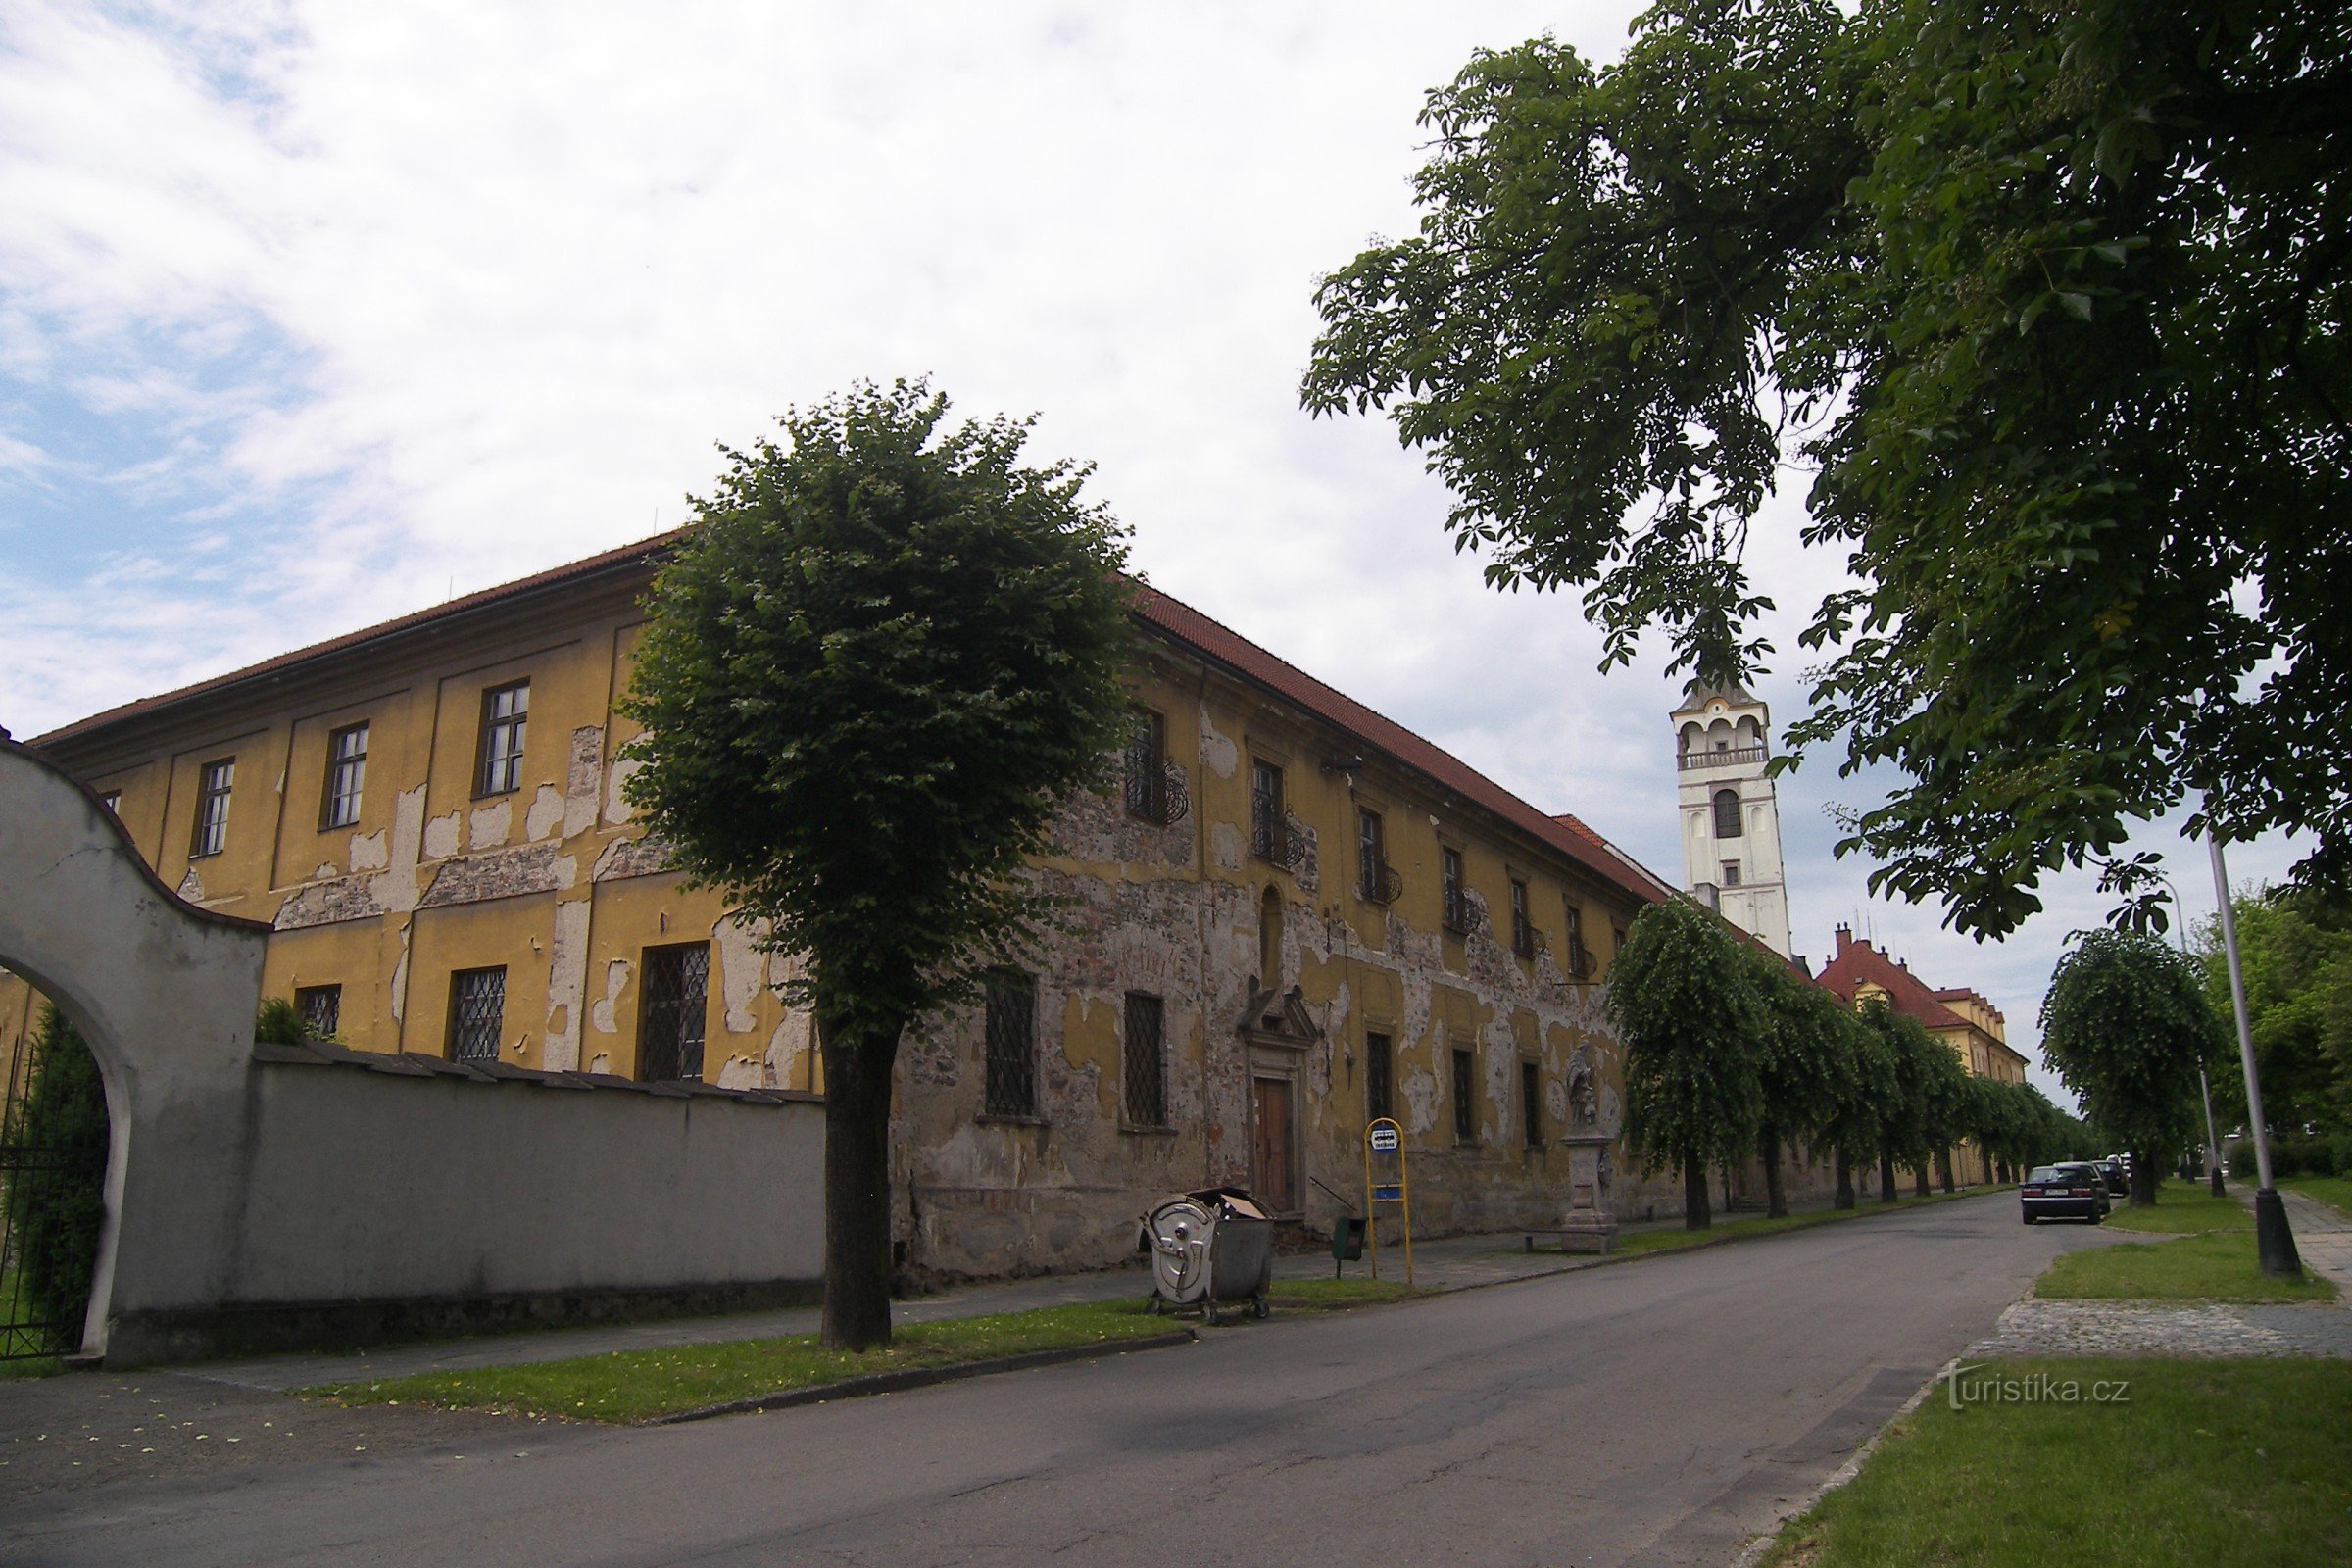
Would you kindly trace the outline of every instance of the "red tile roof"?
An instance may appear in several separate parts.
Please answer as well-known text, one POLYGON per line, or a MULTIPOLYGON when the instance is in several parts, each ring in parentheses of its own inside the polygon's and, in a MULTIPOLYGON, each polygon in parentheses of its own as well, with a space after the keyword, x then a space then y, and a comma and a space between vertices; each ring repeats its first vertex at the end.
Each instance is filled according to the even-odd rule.
MULTIPOLYGON (((1348 733, 1350 737, 1527 834, 1646 904, 1659 901, 1664 884, 1573 816, 1546 814, 1442 749, 1313 677, 1222 624, 1151 586, 1136 582, 1136 613, 1147 624, 1348 733)), ((257 662, 225 674, 108 710, 40 736, 31 743, 39 748, 78 740, 112 726, 278 675, 302 664, 419 631, 608 572, 649 569, 686 531, 680 528, 257 662)))
POLYGON ((1966 1021, 1943 1006, 1934 990, 1866 940, 1853 940, 1848 929, 1840 926, 1837 934, 1838 950, 1817 980, 1850 1005, 1860 985, 1873 984, 1887 995, 1891 1007, 1932 1029, 1966 1028, 1966 1021))

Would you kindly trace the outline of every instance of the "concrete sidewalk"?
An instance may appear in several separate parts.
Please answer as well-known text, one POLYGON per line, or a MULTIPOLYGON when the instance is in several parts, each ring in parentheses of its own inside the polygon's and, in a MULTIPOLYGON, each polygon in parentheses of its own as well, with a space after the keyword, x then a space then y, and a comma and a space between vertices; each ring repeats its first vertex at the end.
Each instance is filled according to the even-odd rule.
MULTIPOLYGON (((174 1368, 184 1375, 241 1387, 278 1391, 440 1371, 533 1363, 614 1352, 816 1333, 818 1309, 806 1307, 401 1345, 341 1354, 290 1354, 174 1368)), ((894 1303, 894 1322, 919 1323, 1080 1303, 1143 1298, 1151 1293, 1150 1273, 1140 1259, 1129 1265, 1086 1273, 975 1284, 894 1303)), ((1555 1233, 1537 1237, 1549 1250, 1527 1251, 1523 1231, 1418 1240, 1413 1248, 1414 1284, 1437 1291, 1456 1291, 1591 1268, 1612 1259, 1560 1253, 1555 1233)), ((1277 1280, 1332 1279, 1334 1264, 1327 1250, 1280 1254, 1273 1265, 1277 1280)), ((1380 1256, 1382 1279, 1403 1280, 1402 1248, 1384 1245, 1380 1256)), ((1679 1219, 1625 1225, 1620 1236, 1680 1227, 1679 1219)), ((1369 1278, 1368 1260, 1345 1265, 1344 1278, 1369 1278)), ((1827 1211, 1824 1203, 1799 1206, 1794 1212, 1827 1211)), ((1864 1201, 1857 1213, 1878 1212, 1876 1202, 1864 1201)))
POLYGON ((2338 1287, 2348 1302, 2352 1302, 2352 1223, 2330 1206, 2297 1191, 2279 1189, 2298 1254, 2306 1271, 2328 1279, 2338 1287))

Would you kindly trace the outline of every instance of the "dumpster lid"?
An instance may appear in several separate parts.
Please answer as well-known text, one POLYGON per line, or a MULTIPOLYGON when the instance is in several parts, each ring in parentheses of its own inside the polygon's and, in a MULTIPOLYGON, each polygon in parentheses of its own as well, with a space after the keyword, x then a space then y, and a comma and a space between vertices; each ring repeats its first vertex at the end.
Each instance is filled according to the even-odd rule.
POLYGON ((1193 1192, 1187 1196, 1198 1201, 1219 1207, 1222 1211, 1220 1217, 1270 1220, 1270 1215, 1248 1190, 1236 1187, 1218 1187, 1193 1192))

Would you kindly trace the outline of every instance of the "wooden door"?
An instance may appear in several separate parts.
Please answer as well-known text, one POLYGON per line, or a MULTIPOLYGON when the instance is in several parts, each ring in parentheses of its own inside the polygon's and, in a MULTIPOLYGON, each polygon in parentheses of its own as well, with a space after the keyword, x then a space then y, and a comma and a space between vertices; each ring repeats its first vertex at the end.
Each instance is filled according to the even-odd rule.
POLYGON ((1253 1188, 1259 1203, 1270 1212, 1285 1213, 1298 1208, 1294 1154, 1291 1081, 1280 1078, 1258 1078, 1254 1080, 1253 1188))

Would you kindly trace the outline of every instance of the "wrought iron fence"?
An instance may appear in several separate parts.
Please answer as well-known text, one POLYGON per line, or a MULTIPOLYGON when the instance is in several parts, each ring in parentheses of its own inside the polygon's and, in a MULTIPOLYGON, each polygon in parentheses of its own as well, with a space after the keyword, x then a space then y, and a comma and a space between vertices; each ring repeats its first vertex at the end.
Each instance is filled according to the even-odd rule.
MULTIPOLYGON (((32 1108, 35 1042, 29 1035, 20 1040, 9 1061, 4 1101, 0 1101, 0 1361, 43 1358, 72 1350, 78 1344, 89 1283, 85 1243, 94 1238, 102 1210, 108 1148, 103 1119, 78 1130, 49 1124, 32 1108)), ((84 1051, 76 1037, 44 1031, 46 1041, 84 1051)))

